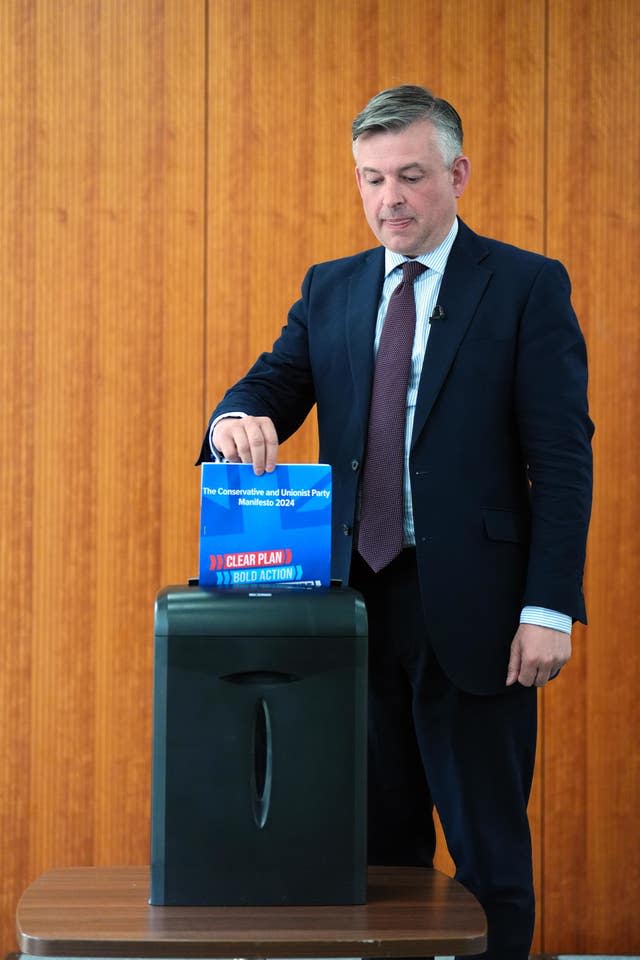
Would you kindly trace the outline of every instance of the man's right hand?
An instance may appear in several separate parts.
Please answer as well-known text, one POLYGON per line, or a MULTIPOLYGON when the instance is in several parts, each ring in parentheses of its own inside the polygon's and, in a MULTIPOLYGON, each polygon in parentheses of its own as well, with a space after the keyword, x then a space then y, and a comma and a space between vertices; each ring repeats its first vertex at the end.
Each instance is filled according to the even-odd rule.
POLYGON ((217 423, 214 429, 212 439, 217 450, 230 462, 253 463, 255 475, 261 475, 265 472, 272 472, 276 466, 278 451, 278 437, 272 420, 267 417, 246 416, 239 418, 224 418, 217 423))

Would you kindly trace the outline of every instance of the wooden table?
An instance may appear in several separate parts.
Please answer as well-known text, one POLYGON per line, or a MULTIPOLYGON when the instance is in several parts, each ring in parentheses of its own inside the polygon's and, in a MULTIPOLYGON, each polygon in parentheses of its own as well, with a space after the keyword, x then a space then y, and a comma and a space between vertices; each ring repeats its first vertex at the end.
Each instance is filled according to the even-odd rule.
POLYGON ((17 942, 21 952, 39 956, 268 958, 272 957, 409 957, 480 953, 486 948, 486 923, 484 913, 474 897, 456 882, 437 871, 417 868, 369 868, 368 903, 360 906, 276 907, 206 907, 148 906, 149 872, 147 867, 63 868, 45 873, 24 892, 17 909, 17 942))

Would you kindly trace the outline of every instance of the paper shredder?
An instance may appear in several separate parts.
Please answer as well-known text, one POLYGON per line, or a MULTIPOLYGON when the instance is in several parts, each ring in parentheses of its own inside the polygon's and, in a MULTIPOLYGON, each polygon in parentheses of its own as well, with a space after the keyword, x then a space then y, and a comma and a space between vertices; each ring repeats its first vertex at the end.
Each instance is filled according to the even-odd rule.
POLYGON ((352 590, 338 587, 311 591, 221 591, 193 586, 170 586, 158 593, 155 622, 150 904, 161 905, 298 905, 363 903, 366 898, 366 731, 367 625, 363 599, 352 590))

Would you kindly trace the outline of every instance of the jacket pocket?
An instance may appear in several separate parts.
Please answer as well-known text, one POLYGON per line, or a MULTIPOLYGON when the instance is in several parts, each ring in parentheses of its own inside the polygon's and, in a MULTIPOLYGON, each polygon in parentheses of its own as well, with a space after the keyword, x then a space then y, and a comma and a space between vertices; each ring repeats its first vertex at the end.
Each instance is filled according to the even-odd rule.
POLYGON ((482 513, 485 532, 488 538, 495 541, 502 541, 526 544, 530 543, 530 516, 525 512, 496 508, 482 508, 482 513))

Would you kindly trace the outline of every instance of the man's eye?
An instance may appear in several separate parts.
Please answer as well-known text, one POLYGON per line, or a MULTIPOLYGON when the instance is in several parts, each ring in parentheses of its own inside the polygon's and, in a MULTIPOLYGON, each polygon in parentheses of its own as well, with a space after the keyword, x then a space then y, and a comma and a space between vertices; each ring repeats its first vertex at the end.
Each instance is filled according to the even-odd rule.
POLYGON ((422 178, 419 176, 411 177, 407 176, 404 178, 406 182, 411 183, 415 183, 419 182, 422 178))
POLYGON ((381 183, 381 179, 377 178, 379 179, 367 179, 367 184, 372 185, 377 185, 381 183))

